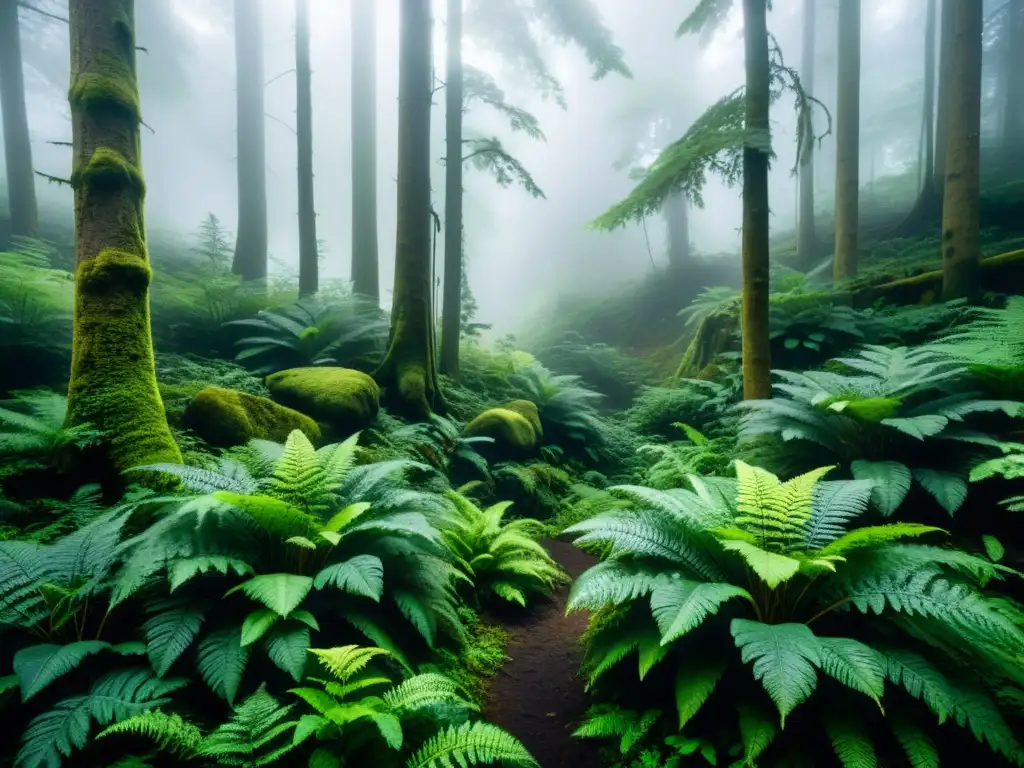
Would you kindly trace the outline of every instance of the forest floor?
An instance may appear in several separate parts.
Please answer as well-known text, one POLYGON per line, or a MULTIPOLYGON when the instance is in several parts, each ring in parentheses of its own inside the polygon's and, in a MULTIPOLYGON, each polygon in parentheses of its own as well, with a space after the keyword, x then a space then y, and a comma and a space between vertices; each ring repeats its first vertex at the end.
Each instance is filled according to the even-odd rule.
MULTIPOLYGON (((582 653, 579 638, 587 627, 588 615, 584 612, 564 615, 569 586, 565 585, 557 590, 551 600, 536 603, 532 609, 512 619, 504 615, 497 619, 509 632, 511 637, 506 653, 510 659, 492 683, 485 715, 489 721, 505 729, 522 741, 543 768, 598 768, 601 764, 595 743, 573 738, 571 734, 591 703, 584 689, 584 681, 578 674, 582 653)), ((575 579, 597 561, 564 541, 548 540, 543 542, 551 555, 575 579)))

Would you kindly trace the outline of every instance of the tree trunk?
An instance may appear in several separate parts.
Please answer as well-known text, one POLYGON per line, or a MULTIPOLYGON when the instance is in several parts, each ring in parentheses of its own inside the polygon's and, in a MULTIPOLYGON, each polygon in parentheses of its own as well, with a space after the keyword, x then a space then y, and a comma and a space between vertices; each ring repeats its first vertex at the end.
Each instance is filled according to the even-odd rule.
POLYGON ((663 209, 663 215, 665 220, 667 236, 669 268, 675 276, 685 279, 690 261, 690 241, 688 215, 688 203, 684 194, 676 194, 667 199, 663 209))
POLYGON ((297 96, 296 121, 297 144, 299 242, 299 297, 315 294, 318 289, 318 258, 314 194, 312 128, 312 105, 310 55, 309 0, 296 0, 296 74, 297 96))
POLYGON ((462 146, 463 102, 463 80, 461 46, 462 36, 462 0, 448 0, 447 13, 446 138, 445 232, 444 275, 440 361, 440 371, 453 378, 458 378, 463 272, 462 232, 463 228, 462 146))
POLYGON ((376 19, 375 0, 351 0, 351 89, 352 95, 351 118, 352 166, 352 238, 351 271, 354 292, 379 301, 378 235, 377 230, 376 83, 376 19))
POLYGON ((1009 0, 1007 8, 1007 23, 1006 28, 1007 44, 1004 80, 1005 88, 1005 101, 1003 107, 1002 143, 1003 153, 1009 169, 1016 171, 1024 160, 1024 0, 1009 0))
POLYGON ((374 376, 396 408, 413 418, 426 419, 432 412, 443 412, 444 406, 438 379, 435 351, 432 341, 431 281, 432 265, 431 243, 432 225, 430 190, 430 117, 432 94, 432 23, 429 0, 400 0, 400 21, 398 133, 398 182, 396 254, 389 350, 374 376))
POLYGON ((135 62, 134 0, 71 0, 69 4, 71 67, 69 98, 72 117, 76 268, 73 354, 68 396, 67 425, 91 424, 105 432, 109 440, 104 460, 108 467, 118 471, 145 464, 182 461, 180 452, 169 430, 155 375, 148 295, 151 278, 143 216, 145 187, 141 167, 139 126, 141 121, 135 62))
POLYGON ((856 276, 858 267, 860 78, 861 73, 860 50, 861 0, 843 0, 839 7, 837 107, 836 122, 836 175, 834 279, 838 281, 856 276))
MULTIPOLYGON (((798 262, 804 270, 813 268, 818 251, 815 223, 814 202, 814 141, 809 120, 803 131, 803 140, 807 144, 801 147, 804 153, 801 159, 799 174, 798 230, 797 247, 798 262)), ((815 0, 804 0, 803 13, 802 58, 800 77, 803 88, 806 93, 813 95, 814 90, 816 27, 815 0)))
POLYGON ((957 0, 942 0, 940 27, 938 89, 935 128, 935 155, 934 182, 937 199, 942 198, 946 176, 946 166, 950 127, 950 115, 952 99, 952 72, 955 30, 955 11, 957 0))
POLYGON ((10 234, 22 236, 35 236, 37 229, 37 209, 30 137, 27 117, 19 27, 17 0, 0 0, 0 110, 2 110, 8 196, 11 221, 10 234))
POLYGON ((762 136, 766 145, 770 136, 770 66, 768 44, 766 0, 744 0, 746 94, 745 99, 745 121, 748 134, 757 134, 757 145, 744 147, 743 162, 742 298, 741 322, 742 368, 744 400, 771 398, 769 327, 769 187, 768 183, 769 155, 761 146, 762 136))
POLYGON ((943 271, 943 299, 948 300, 958 298, 974 299, 977 295, 980 257, 979 226, 980 207, 979 194, 982 52, 983 46, 983 16, 981 3, 976 0, 949 0, 955 7, 955 36, 949 121, 949 134, 943 207, 942 241, 943 271))
POLYGON ((235 47, 237 94, 237 154, 238 210, 237 234, 232 271, 246 280, 257 280, 267 277, 268 248, 265 149, 264 87, 262 39, 262 0, 235 0, 235 47))

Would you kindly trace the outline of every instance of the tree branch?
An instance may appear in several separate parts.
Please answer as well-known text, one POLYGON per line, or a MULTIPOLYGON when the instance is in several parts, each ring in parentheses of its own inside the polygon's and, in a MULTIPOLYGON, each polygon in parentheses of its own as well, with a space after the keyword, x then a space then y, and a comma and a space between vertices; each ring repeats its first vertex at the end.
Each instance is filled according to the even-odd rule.
POLYGON ((265 116, 279 123, 285 127, 294 134, 298 135, 296 129, 291 126, 287 123, 271 114, 264 112, 265 116))
POLYGON ((264 89, 270 85, 274 82, 288 74, 297 72, 295 68, 291 68, 277 75, 270 80, 264 83, 264 89))
POLYGON ((69 19, 43 10, 23 0, 19 0, 17 4, 19 7, 36 13, 49 18, 62 22, 66 24, 69 23, 69 19))
POLYGON ((40 171, 35 171, 35 173, 48 181, 48 182, 63 185, 72 186, 71 180, 44 173, 40 171))

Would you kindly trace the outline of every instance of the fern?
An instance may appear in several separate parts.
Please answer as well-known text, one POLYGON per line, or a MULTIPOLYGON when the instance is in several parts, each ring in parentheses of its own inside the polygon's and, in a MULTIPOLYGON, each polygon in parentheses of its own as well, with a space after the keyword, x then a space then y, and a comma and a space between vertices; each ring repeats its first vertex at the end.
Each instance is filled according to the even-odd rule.
POLYGON ((496 726, 487 723, 478 722, 449 727, 429 740, 406 761, 407 768, 446 768, 454 764, 465 765, 488 765, 496 763, 531 768, 540 765, 517 739, 496 726))

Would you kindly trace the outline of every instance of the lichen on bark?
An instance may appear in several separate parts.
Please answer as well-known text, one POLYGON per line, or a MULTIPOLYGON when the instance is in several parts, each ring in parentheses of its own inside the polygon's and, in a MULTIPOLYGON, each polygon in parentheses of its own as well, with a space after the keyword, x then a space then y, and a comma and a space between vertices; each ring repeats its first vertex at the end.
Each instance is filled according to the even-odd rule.
POLYGON ((145 186, 141 168, 139 128, 141 117, 136 79, 133 0, 71 0, 69 7, 72 58, 69 97, 72 112, 73 154, 72 182, 75 198, 76 236, 76 276, 73 356, 68 396, 68 425, 91 423, 108 435, 103 459, 107 469, 122 471, 141 464, 181 461, 180 452, 170 432, 156 381, 149 308, 149 287, 152 276, 147 253, 143 213, 145 186))

